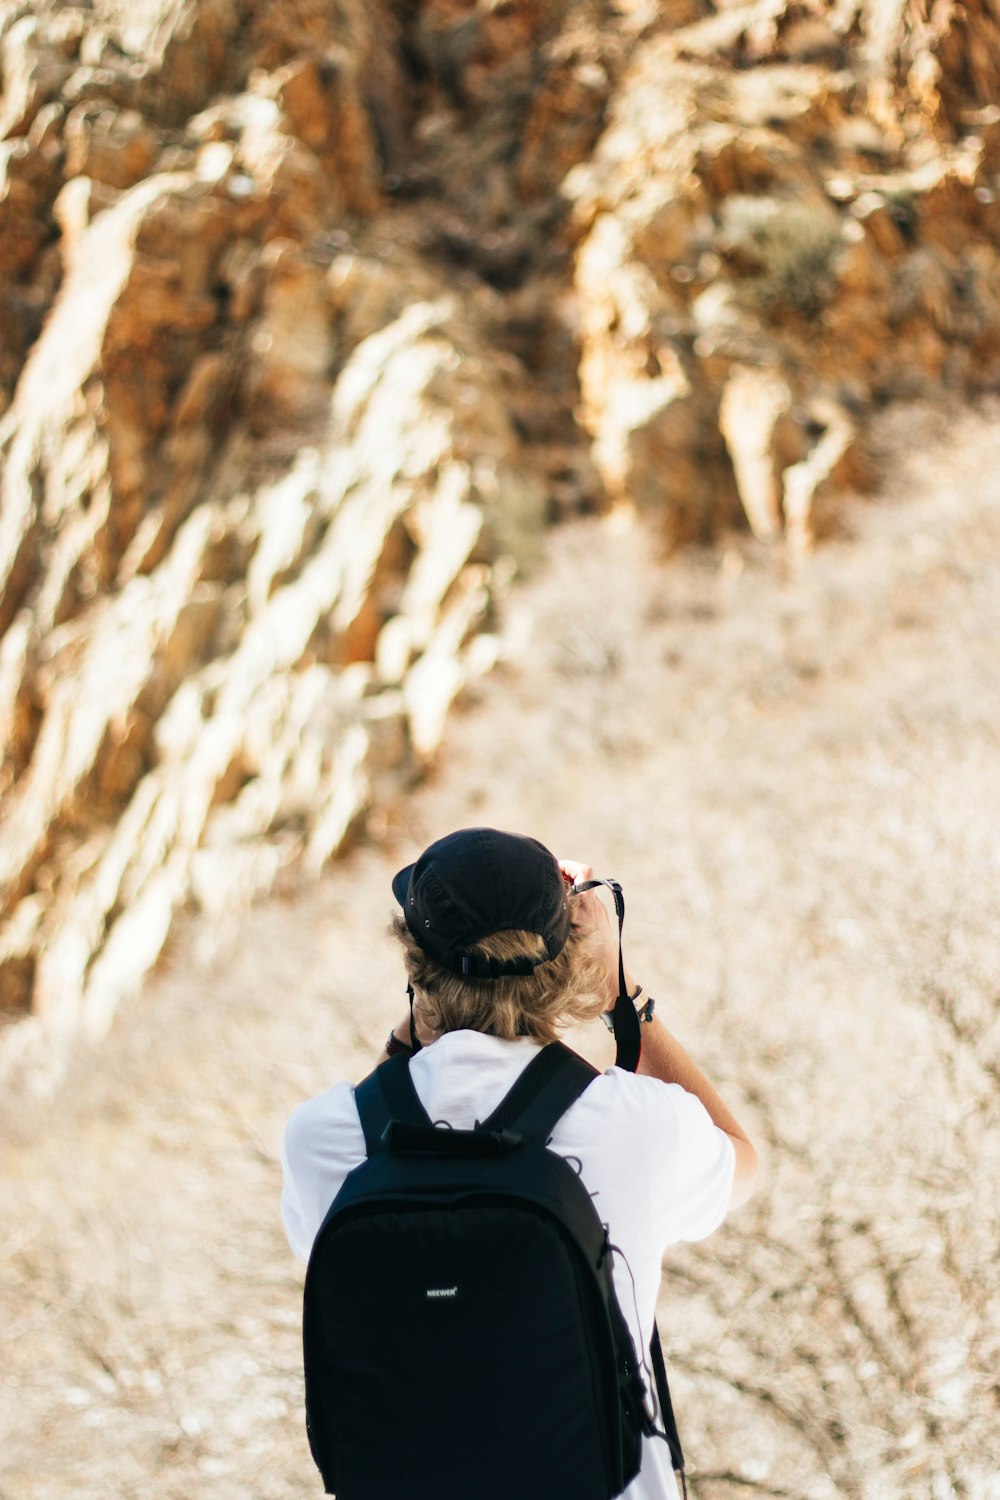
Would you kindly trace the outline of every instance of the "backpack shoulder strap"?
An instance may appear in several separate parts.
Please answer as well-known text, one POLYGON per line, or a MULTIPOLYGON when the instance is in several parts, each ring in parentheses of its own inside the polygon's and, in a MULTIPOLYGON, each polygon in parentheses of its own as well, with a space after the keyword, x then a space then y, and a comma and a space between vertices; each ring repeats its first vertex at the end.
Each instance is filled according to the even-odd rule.
POLYGON ((481 1130, 498 1132, 505 1129, 516 1130, 545 1145, 555 1124, 599 1074, 597 1070, 571 1049, 558 1042, 553 1042, 544 1047, 523 1070, 508 1093, 488 1118, 476 1126, 481 1130))
POLYGON ((377 1066, 354 1090, 354 1097, 365 1138, 366 1153, 369 1158, 385 1149, 383 1138, 384 1131, 391 1120, 397 1120, 411 1125, 430 1126, 432 1122, 418 1096, 409 1072, 409 1055, 400 1053, 377 1066))
MULTIPOLYGON (((477 1126, 479 1130, 498 1133, 513 1128, 545 1145, 557 1121, 598 1075, 597 1070, 569 1048, 555 1041, 542 1049, 525 1068, 491 1115, 477 1126)), ((385 1149, 383 1135, 390 1121, 425 1127, 433 1125, 416 1091, 409 1070, 409 1056, 401 1053, 383 1062, 355 1088, 354 1097, 365 1138, 366 1153, 370 1158, 385 1149)))
POLYGON ((676 1473, 684 1474, 685 1463, 668 1384, 664 1359, 658 1330, 655 1321, 650 1345, 650 1353, 656 1387, 664 1438, 669 1448, 673 1468, 676 1473))

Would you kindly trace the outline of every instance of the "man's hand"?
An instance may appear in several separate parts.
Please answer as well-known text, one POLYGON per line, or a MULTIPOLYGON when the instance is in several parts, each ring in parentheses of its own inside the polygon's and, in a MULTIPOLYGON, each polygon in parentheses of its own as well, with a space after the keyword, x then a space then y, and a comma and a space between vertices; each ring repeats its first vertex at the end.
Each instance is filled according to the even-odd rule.
MULTIPOLYGON (((607 992, 609 1008, 618 996, 618 930, 599 894, 599 887, 573 896, 570 909, 573 930, 590 937, 589 945, 594 956, 598 958, 607 972, 607 992)), ((571 883, 583 883, 594 878, 593 866, 570 860, 559 860, 559 867, 564 877, 571 883)), ((626 983, 630 993, 636 987, 626 968, 626 983)))

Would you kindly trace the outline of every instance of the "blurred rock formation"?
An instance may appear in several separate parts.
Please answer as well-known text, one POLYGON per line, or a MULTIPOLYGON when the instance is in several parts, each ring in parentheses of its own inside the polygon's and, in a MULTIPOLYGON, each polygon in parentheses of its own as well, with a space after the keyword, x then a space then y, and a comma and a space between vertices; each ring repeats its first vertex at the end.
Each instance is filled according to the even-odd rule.
POLYGON ((1000 376, 1000 12, 986 0, 955 7, 764 0, 745 5, 635 0, 141 0, 0 0, 0 803, 0 1004, 6 1061, 84 1029, 98 1035, 157 958, 177 910, 191 898, 214 910, 274 886, 286 871, 316 870, 434 754, 454 695, 493 659, 490 604, 509 567, 538 555, 543 526, 562 512, 627 499, 657 516, 669 544, 739 525, 801 551, 830 523, 843 490, 863 486, 865 415, 898 396, 995 387, 1000 376))

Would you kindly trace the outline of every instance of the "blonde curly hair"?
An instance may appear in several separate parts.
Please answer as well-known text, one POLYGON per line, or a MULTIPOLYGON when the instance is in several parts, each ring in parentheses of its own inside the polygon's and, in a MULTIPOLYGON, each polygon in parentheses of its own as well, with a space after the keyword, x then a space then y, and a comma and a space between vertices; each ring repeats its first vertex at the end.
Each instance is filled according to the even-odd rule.
MULTIPOLYGON (((402 945, 405 968, 414 993, 414 1020, 420 1040, 430 1041, 447 1032, 471 1029, 509 1040, 526 1036, 544 1044, 557 1039, 560 1027, 589 1020, 608 1008, 607 971, 592 951, 590 934, 571 929, 565 944, 555 958, 539 963, 531 974, 480 980, 457 975, 423 952, 401 917, 393 919, 392 931, 402 945)), ((545 943, 536 933, 503 929, 469 946, 469 954, 501 960, 544 957, 545 943)))

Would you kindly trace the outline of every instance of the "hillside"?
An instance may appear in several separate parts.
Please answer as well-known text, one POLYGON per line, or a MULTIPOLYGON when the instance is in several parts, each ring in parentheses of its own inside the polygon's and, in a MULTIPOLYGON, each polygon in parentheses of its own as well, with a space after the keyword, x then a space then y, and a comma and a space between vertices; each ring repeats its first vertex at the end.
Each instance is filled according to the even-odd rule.
MULTIPOLYGON (((660 1313, 696 1500, 996 1500, 997 1236, 1000 1151, 997 954, 1000 702, 1000 410, 994 400, 978 412, 912 407, 883 416, 872 436, 878 496, 851 511, 851 530, 793 568, 753 537, 663 560, 647 524, 584 517, 554 533, 546 570, 508 598, 504 664, 463 700, 434 775, 371 815, 362 841, 298 896, 265 901, 249 916, 187 918, 171 941, 160 973, 97 1049, 78 1050, 55 1099, 6 1098, 0 1118, 5 1207, 0 1306, 0 1494, 7 1500, 294 1500, 318 1492, 300 1423, 299 1274, 280 1231, 278 1141, 291 1106, 336 1078, 366 1072, 402 1002, 401 977, 387 940, 390 875, 432 836, 471 821, 522 829, 624 881, 630 962, 761 1143, 765 1167, 758 1197, 710 1242, 669 1255, 660 1313)), ((607 1043, 602 1028, 577 1040, 598 1059, 607 1043)))
POLYGON ((494 663, 497 610, 512 569, 537 566, 551 521, 633 506, 666 547, 751 535, 791 563, 836 529, 851 498, 874 483, 869 424, 891 402, 995 390, 1000 373, 1000 23, 992 0, 952 5, 611 0, 128 0, 0 0, 0 907, 0 1073, 23 1080, 64 1067, 81 1035, 97 1039, 142 987, 182 910, 219 911, 314 877, 435 758, 455 694, 494 663))

